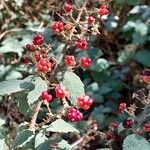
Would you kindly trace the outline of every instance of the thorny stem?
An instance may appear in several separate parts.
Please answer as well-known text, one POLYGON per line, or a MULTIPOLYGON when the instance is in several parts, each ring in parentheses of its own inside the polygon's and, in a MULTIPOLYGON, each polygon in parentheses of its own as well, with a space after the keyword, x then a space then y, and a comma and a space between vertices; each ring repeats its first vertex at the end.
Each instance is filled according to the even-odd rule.
POLYGON ((34 111, 34 113, 32 117, 29 129, 32 130, 34 129, 36 122, 38 114, 41 108, 42 102, 43 101, 39 101, 34 111))
POLYGON ((86 5, 88 1, 89 0, 85 0, 85 1, 81 9, 75 22, 76 22, 76 23, 72 29, 71 33, 70 34, 70 41, 72 37, 75 29, 78 24, 79 24, 80 20, 82 14, 85 9, 86 5))
MULTIPOLYGON (((31 123, 29 129, 32 130, 33 130, 33 129, 35 126, 38 113, 40 111, 42 103, 42 101, 39 101, 39 102, 36 107, 35 111, 31 120, 31 123)), ((54 75, 56 75, 56 72, 59 65, 63 58, 63 53, 65 53, 65 52, 67 49, 68 44, 65 44, 65 45, 62 51, 63 51, 63 52, 58 61, 56 63, 55 68, 54 68, 52 73, 49 79, 50 83, 52 80, 54 75)), ((81 16, 85 8, 88 1, 89 0, 85 0, 85 1, 80 11, 76 20, 76 25, 72 28, 72 32, 70 34, 70 39, 72 38, 74 31, 77 25, 79 24, 81 16)), ((55 117, 59 116, 59 114, 63 114, 67 107, 64 107, 63 110, 62 110, 58 113, 55 115, 54 115, 51 117, 50 118, 51 120, 54 116, 55 117)))
POLYGON ((138 122, 138 126, 137 124, 138 128, 137 131, 138 131, 142 124, 145 118, 147 117, 146 114, 148 107, 150 107, 150 102, 149 104, 150 100, 150 93, 147 99, 147 103, 144 108, 141 116, 138 122))

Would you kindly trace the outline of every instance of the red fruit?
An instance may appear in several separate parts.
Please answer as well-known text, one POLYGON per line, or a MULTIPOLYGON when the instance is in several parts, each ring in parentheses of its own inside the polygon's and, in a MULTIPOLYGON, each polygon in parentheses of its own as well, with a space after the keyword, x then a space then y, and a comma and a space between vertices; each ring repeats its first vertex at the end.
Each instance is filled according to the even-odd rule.
POLYGON ((144 125, 146 132, 150 133, 150 122, 149 122, 144 125))
POLYGON ((116 129, 118 125, 117 124, 112 122, 110 125, 110 126, 112 129, 116 129))
POLYGON ((83 119, 83 114, 77 109, 73 107, 70 107, 68 113, 68 119, 69 117, 70 121, 75 122, 77 122, 83 119))
POLYGON ((126 128, 131 128, 134 122, 134 120, 130 118, 129 119, 125 119, 123 122, 123 127, 126 128))
POLYGON ((69 94, 65 86, 64 85, 60 85, 55 88, 56 97, 62 99, 66 97, 68 97, 69 94))
POLYGON ((106 15, 109 13, 108 8, 106 5, 102 5, 101 7, 100 5, 99 12, 99 13, 101 16, 106 15))
POLYGON ((72 4, 66 2, 64 5, 64 9, 66 12, 70 12, 72 9, 73 8, 72 4))
POLYGON ((80 60, 80 63, 83 68, 87 68, 90 67, 91 63, 92 65, 92 60, 91 59, 86 57, 82 57, 80 60))
POLYGON ((110 131, 111 132, 107 132, 106 135, 107 140, 114 140, 116 137, 114 133, 110 131))
POLYGON ((27 44, 26 47, 26 49, 32 52, 35 51, 35 46, 32 44, 27 44))
POLYGON ((75 67, 76 63, 75 57, 72 55, 66 55, 64 61, 65 64, 72 67, 75 67))
POLYGON ((33 42, 35 45, 39 45, 43 44, 44 40, 44 36, 40 34, 36 34, 33 38, 33 42))
POLYGON ((150 84, 150 69, 145 69, 140 77, 141 77, 142 80, 148 84, 150 84))
POLYGON ((106 5, 101 5, 100 8, 103 9, 108 9, 108 6, 106 5))
POLYGON ((37 64, 37 67, 38 71, 45 73, 49 72, 50 70, 51 72, 51 66, 52 66, 50 62, 48 61, 50 60, 44 59, 40 59, 37 64))
POLYGON ((87 95, 83 95, 83 96, 78 97, 78 106, 84 109, 84 110, 88 110, 93 103, 93 99, 92 99, 88 96, 87 95))
POLYGON ((64 26, 62 22, 55 22, 52 27, 53 30, 58 33, 58 32, 62 32, 64 30, 64 26))
POLYGON ((87 41, 85 39, 80 39, 82 40, 78 40, 76 43, 76 46, 77 48, 82 50, 86 50, 88 45, 87 41))
POLYGON ((119 107, 119 111, 122 112, 124 112, 127 108, 127 104, 125 103, 120 103, 119 107))
POLYGON ((87 19, 89 24, 93 24, 95 22, 95 18, 93 16, 89 16, 87 19))
POLYGON ((21 60, 22 63, 27 64, 31 61, 30 60, 29 57, 22 57, 21 60))
POLYGON ((36 61, 38 62, 41 58, 41 54, 39 52, 35 52, 34 55, 36 61))
POLYGON ((47 102, 51 102, 52 100, 52 95, 47 92, 48 91, 43 91, 41 96, 42 100, 46 100, 47 102))

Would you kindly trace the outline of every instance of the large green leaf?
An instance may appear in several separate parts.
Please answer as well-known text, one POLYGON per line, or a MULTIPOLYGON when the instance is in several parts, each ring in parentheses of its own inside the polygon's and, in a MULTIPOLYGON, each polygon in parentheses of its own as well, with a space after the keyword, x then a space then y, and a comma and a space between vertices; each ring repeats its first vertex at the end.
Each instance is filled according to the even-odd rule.
POLYGON ((43 132, 41 132, 37 134, 35 138, 35 144, 34 145, 36 150, 48 150, 49 148, 48 141, 47 143, 48 138, 45 136, 43 132))
POLYGON ((23 50, 23 46, 30 42, 31 40, 31 36, 29 35, 25 35, 21 38, 23 39, 20 41, 15 37, 9 37, 6 39, 1 43, 2 45, 0 48, 0 53, 7 53, 12 52, 17 53, 20 57, 22 54, 23 50))
POLYGON ((57 132, 62 133, 75 132, 79 132, 79 131, 68 123, 61 119, 59 119, 53 122, 47 127, 46 126, 46 131, 57 132))
POLYGON ((130 134, 132 135, 127 136, 124 141, 123 144, 123 150, 150 150, 150 144, 144 137, 134 134, 130 134))
POLYGON ((38 100, 38 99, 43 91, 47 90, 47 86, 46 81, 39 77, 38 77, 34 78, 35 79, 31 82, 34 84, 34 89, 33 90, 29 92, 27 97, 29 106, 38 100))
POLYGON ((33 139, 35 135, 34 134, 32 131, 28 130, 23 130, 25 131, 20 132, 16 137, 14 142, 13 145, 14 148, 21 147, 23 146, 33 139))
POLYGON ((77 104, 77 100, 78 96, 85 95, 84 86, 84 85, 80 79, 75 73, 68 71, 66 71, 63 78, 63 84, 65 85, 69 92, 69 99, 72 105, 76 105, 77 104))
POLYGON ((8 95, 12 93, 19 92, 25 90, 31 90, 33 88, 33 84, 31 83, 32 77, 30 77, 32 76, 28 77, 23 80, 12 80, 4 81, 0 83, 0 95, 8 95))

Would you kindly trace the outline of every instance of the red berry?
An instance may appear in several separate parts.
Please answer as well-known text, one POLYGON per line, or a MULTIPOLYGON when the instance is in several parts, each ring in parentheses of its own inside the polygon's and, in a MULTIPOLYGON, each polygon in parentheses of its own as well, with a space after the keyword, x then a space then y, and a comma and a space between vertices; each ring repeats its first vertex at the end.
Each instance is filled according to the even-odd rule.
POLYGON ((30 60, 29 57, 22 57, 21 60, 22 63, 27 64, 31 61, 30 60))
POLYGON ((64 26, 62 22, 55 22, 52 27, 53 30, 58 33, 58 32, 62 32, 64 30, 64 26))
POLYGON ((95 22, 95 18, 93 16, 89 16, 87 19, 89 24, 93 24, 95 22))
POLYGON ((26 49, 32 52, 35 51, 35 46, 32 44, 27 44, 26 47, 26 49))
POLYGON ((78 97, 78 106, 84 109, 84 110, 88 110, 93 103, 93 99, 92 99, 88 96, 87 95, 83 95, 83 96, 78 97))
POLYGON ((108 6, 106 5, 101 5, 100 8, 103 9, 108 9, 108 6))
POLYGON ((39 52, 35 52, 34 55, 36 61, 38 62, 41 58, 41 54, 39 52))
POLYGON ((51 102, 52 100, 52 95, 47 92, 48 91, 43 91, 41 96, 42 100, 46 100, 47 102, 51 102))
POLYGON ((110 128, 115 129, 116 129, 118 125, 117 124, 112 122, 110 125, 110 128))
POLYGON ((109 13, 108 8, 106 5, 102 5, 101 7, 100 5, 99 12, 99 13, 101 16, 106 15, 109 13))
POLYGON ((114 133, 110 131, 106 133, 106 136, 107 140, 114 140, 116 137, 114 133))
POLYGON ((123 122, 123 124, 122 124, 124 128, 131 128, 134 122, 134 120, 130 118, 129 119, 125 119, 123 122))
POLYGON ((44 36, 40 34, 36 34, 33 38, 33 42, 35 45, 39 45, 43 44, 44 40, 44 36))
POLYGON ((144 125, 146 132, 150 133, 150 122, 149 122, 144 125))
POLYGON ((62 85, 57 86, 55 89, 56 97, 62 99, 66 97, 68 97, 69 94, 65 86, 61 84, 62 85))
POLYGON ((76 63, 75 57, 72 55, 67 55, 66 57, 65 55, 64 62, 65 64, 72 67, 75 67, 76 63))
POLYGON ((82 50, 86 50, 88 45, 87 41, 85 39, 80 39, 82 40, 78 40, 76 43, 76 46, 77 48, 82 50))
POLYGON ((119 111, 122 112, 124 112, 127 108, 127 104, 125 103, 120 103, 119 107, 119 111))
POLYGON ((70 121, 75 122, 77 122, 83 119, 83 114, 77 109, 73 107, 70 107, 68 113, 68 119, 69 117, 70 121))
POLYGON ((50 70, 51 72, 51 66, 52 66, 50 62, 48 61, 50 60, 44 59, 40 59, 37 64, 37 67, 38 71, 45 73, 49 72, 50 70))
POLYGON ((150 84, 150 69, 145 69, 140 77, 141 77, 142 80, 148 84, 150 84))
POLYGON ((92 60, 91 59, 86 57, 82 57, 80 60, 80 63, 83 68, 87 68, 90 67, 91 63, 92 65, 92 60))
POLYGON ((64 5, 64 9, 66 12, 70 12, 72 9, 73 8, 72 4, 66 2, 64 5))

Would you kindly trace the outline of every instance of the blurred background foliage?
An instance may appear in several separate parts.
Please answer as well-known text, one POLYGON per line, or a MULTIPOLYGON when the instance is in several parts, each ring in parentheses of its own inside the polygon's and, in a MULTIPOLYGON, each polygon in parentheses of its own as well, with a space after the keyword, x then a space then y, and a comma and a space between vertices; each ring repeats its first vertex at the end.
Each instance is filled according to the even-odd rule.
MULTIPOLYGON (((129 104, 133 102, 132 97, 132 93, 141 86, 138 76, 144 68, 150 68, 150 0, 115 0, 111 2, 110 9, 110 15, 102 21, 100 32, 101 34, 91 39, 89 50, 83 53, 79 52, 77 54, 77 60, 84 54, 92 58, 93 64, 89 69, 83 72, 81 69, 75 71, 81 78, 85 85, 87 95, 90 95, 95 101, 94 105, 85 115, 85 120, 75 125, 84 133, 86 131, 87 123, 86 121, 90 115, 97 121, 100 128, 106 130, 111 121, 120 123, 123 119, 123 116, 120 116, 117 109, 118 105, 122 100, 129 104)), ((20 79, 32 74, 32 70, 30 70, 20 62, 21 57, 24 55, 25 51, 23 47, 26 43, 30 42, 34 33, 39 32, 44 32, 47 42, 53 42, 56 53, 59 53, 63 43, 57 41, 50 29, 52 23, 53 15, 52 6, 60 3, 56 0, 55 1, 49 0, 1 0, 0 3, 0 81, 15 79, 20 79)), ((1 112, 0 127, 0 132, 5 136, 9 131, 8 140, 11 140, 15 135, 15 131, 11 132, 16 124, 22 122, 22 120, 29 120, 18 109, 16 105, 20 99, 20 95, 14 98, 6 97, 0 98, 0 108, 1 112), (12 101, 8 100, 12 99, 12 101)), ((53 109, 57 109, 58 104, 52 103, 53 109)), ((6 142, 10 143, 13 141, 8 141, 6 142)))

